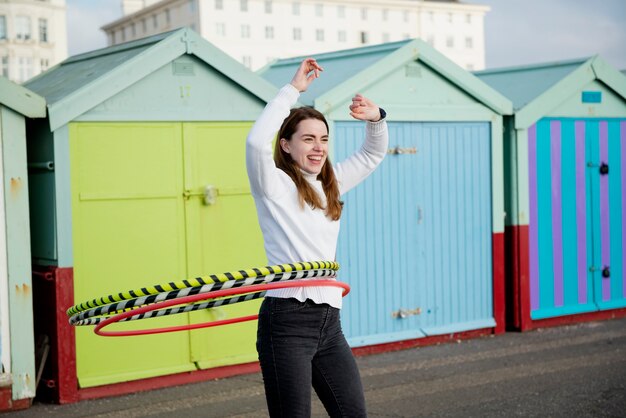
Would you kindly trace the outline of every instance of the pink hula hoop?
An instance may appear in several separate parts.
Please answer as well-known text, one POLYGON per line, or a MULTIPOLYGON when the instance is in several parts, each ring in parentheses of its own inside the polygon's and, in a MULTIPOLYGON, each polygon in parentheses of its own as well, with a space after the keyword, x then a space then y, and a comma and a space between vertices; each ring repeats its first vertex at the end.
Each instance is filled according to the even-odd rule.
POLYGON ((144 306, 125 312, 120 313, 109 318, 96 325, 94 329, 94 333, 101 336, 131 336, 155 334, 196 329, 225 325, 243 322, 258 319, 258 314, 236 318, 207 322, 205 323, 184 325, 143 330, 117 331, 105 331, 102 329, 111 324, 116 323, 123 319, 148 312, 177 305, 221 297, 274 289, 297 287, 326 286, 339 287, 343 289, 342 296, 344 297, 350 292, 350 287, 345 283, 333 280, 300 280, 291 282, 261 284, 220 290, 207 293, 193 295, 175 299, 168 300, 144 306))

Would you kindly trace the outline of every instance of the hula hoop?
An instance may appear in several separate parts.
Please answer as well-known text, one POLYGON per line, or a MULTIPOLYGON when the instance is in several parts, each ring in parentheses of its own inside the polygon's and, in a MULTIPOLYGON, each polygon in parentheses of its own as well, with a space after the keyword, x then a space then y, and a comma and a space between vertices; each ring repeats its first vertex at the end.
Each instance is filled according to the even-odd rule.
MULTIPOLYGON (((252 293, 214 301, 212 300, 199 303, 191 304, 176 308, 159 309, 119 320, 118 322, 125 322, 133 320, 145 319, 190 312, 205 309, 224 306, 241 302, 244 302, 257 299, 264 297, 266 293, 264 290, 260 292, 252 293)), ((108 318, 112 317, 112 315, 102 317, 93 317, 82 319, 77 319, 70 324, 77 326, 96 325, 108 318)), ((122 313, 118 311, 113 314, 122 313)), ((136 313, 136 309, 132 312, 136 313)))
MULTIPOLYGON (((132 336, 163 333, 203 328, 238 323, 253 320, 258 318, 257 314, 237 318, 213 321, 202 323, 142 330, 118 331, 103 331, 104 328, 111 324, 136 315, 140 315, 145 313, 151 311, 185 303, 191 303, 200 300, 207 299, 207 294, 196 294, 176 299, 162 301, 149 305, 140 307, 131 311, 123 312, 102 321, 94 329, 94 333, 101 336, 132 336)), ((349 292, 350 288, 347 284, 333 280, 306 280, 289 282, 262 284, 219 290, 212 292, 211 298, 215 298, 265 290, 296 287, 325 286, 330 286, 343 288, 342 296, 346 296, 349 292)))
POLYGON ((66 312, 68 316, 90 309, 105 305, 132 299, 159 294, 166 292, 217 284, 232 281, 242 280, 282 273, 289 273, 295 271, 328 269, 335 270, 339 269, 338 263, 330 261, 314 261, 312 262, 300 262, 270 266, 241 270, 206 276, 199 277, 191 279, 146 287, 103 297, 78 304, 71 307, 66 312))
MULTIPOLYGON (((236 279, 223 282, 211 283, 201 286, 187 288, 145 296, 113 303, 74 313, 69 317, 69 324, 78 326, 98 324, 103 318, 93 318, 102 316, 106 317, 126 311, 136 312, 137 307, 158 303, 168 300, 180 299, 187 296, 200 294, 205 296, 206 300, 215 299, 210 294, 221 289, 242 288, 257 284, 287 281, 297 279, 319 278, 324 277, 333 278, 336 274, 336 269, 323 269, 321 270, 293 270, 289 272, 282 272, 245 279, 236 279)), ((178 308, 162 313, 152 312, 141 317, 133 317, 127 320, 143 319, 151 317, 183 313, 198 309, 191 308, 178 308)), ((228 303, 236 303, 244 300, 236 300, 228 303)), ((209 308, 212 306, 205 306, 201 308, 209 308)))

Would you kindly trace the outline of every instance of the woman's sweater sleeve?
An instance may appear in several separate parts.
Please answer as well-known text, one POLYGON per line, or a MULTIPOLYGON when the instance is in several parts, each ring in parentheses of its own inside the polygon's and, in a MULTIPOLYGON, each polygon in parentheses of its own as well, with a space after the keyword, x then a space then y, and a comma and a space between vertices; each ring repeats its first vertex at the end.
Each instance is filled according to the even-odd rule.
POLYGON ((273 159, 272 141, 284 120, 289 114, 290 109, 296 102, 300 93, 291 84, 287 84, 278 92, 277 96, 268 103, 262 113, 253 126, 247 138, 246 145, 246 165, 252 193, 255 196, 271 197, 278 192, 278 170, 273 159))
POLYGON ((370 174, 371 174, 382 161, 386 154, 389 140, 386 119, 376 122, 366 122, 366 137, 361 149, 342 162, 336 165, 335 169, 340 189, 342 195, 360 183, 370 174))

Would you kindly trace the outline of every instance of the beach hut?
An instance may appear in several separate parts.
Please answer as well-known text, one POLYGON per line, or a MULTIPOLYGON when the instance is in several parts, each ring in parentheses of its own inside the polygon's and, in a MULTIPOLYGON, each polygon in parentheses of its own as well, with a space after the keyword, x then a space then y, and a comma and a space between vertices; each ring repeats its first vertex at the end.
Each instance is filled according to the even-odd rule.
POLYGON ((45 102, 43 98, 25 88, 11 82, 4 77, 0 77, 0 357, 1 361, 0 380, 0 411, 27 408, 35 394, 36 371, 35 360, 35 345, 33 337, 32 291, 27 163, 26 148, 26 118, 43 118, 46 114, 45 102))
POLYGON ((524 330, 542 326, 609 317, 626 314, 626 274, 624 267, 626 252, 625 186, 626 180, 626 77, 597 56, 588 59, 482 71, 475 74, 514 102, 515 113, 505 119, 505 161, 507 229, 507 246, 510 286, 507 297, 508 323, 514 328, 524 330))
MULTIPOLYGON (((511 113, 512 106, 509 100, 449 60, 426 43, 418 39, 315 55, 325 71, 301 97, 300 101, 321 111, 329 119, 332 148, 330 154, 332 161, 341 161, 360 147, 364 133, 363 123, 351 119, 348 109, 352 96, 358 92, 372 99, 387 111, 390 133, 390 146, 387 156, 377 171, 360 186, 346 195, 337 259, 341 266, 340 278, 353 286, 343 309, 344 330, 350 344, 359 351, 366 352, 497 332, 504 331, 504 220, 502 166, 502 115, 511 113)), ((278 60, 259 71, 262 76, 279 87, 289 81, 301 58, 278 60)))
MULTIPOLYGON (((36 289, 36 333, 50 336, 51 353, 38 394, 62 403, 88 398, 123 393, 257 369, 254 323, 166 334, 116 338, 94 336, 90 328, 71 329, 64 312, 69 306, 92 298, 151 285, 266 264, 261 234, 245 170, 245 139, 252 124, 276 89, 187 28, 74 56, 26 84, 48 101, 48 119, 30 127, 29 158, 46 166, 32 178, 31 198, 33 234, 33 254, 39 279, 36 289)), ((223 308, 134 322, 125 328, 150 328, 206 322, 225 315, 230 317, 257 312, 258 301, 223 308)))

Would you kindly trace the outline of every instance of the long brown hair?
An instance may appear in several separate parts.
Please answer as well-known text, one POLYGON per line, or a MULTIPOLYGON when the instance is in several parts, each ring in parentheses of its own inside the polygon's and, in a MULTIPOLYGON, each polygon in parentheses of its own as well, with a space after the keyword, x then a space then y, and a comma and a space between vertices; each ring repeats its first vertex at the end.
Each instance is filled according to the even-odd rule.
POLYGON ((297 189, 301 206, 303 207, 305 203, 314 208, 324 209, 327 216, 335 221, 340 218, 343 204, 340 200, 339 189, 332 165, 328 156, 317 179, 321 181, 327 204, 325 208, 323 206, 319 196, 310 184, 306 181, 297 165, 290 155, 283 150, 280 144, 281 137, 290 142, 294 133, 297 131, 298 125, 302 120, 315 119, 322 121, 325 125, 328 132, 328 123, 322 114, 318 111, 310 107, 293 108, 289 115, 284 121, 278 133, 274 151, 274 159, 276 166, 288 174, 295 184, 297 189))

